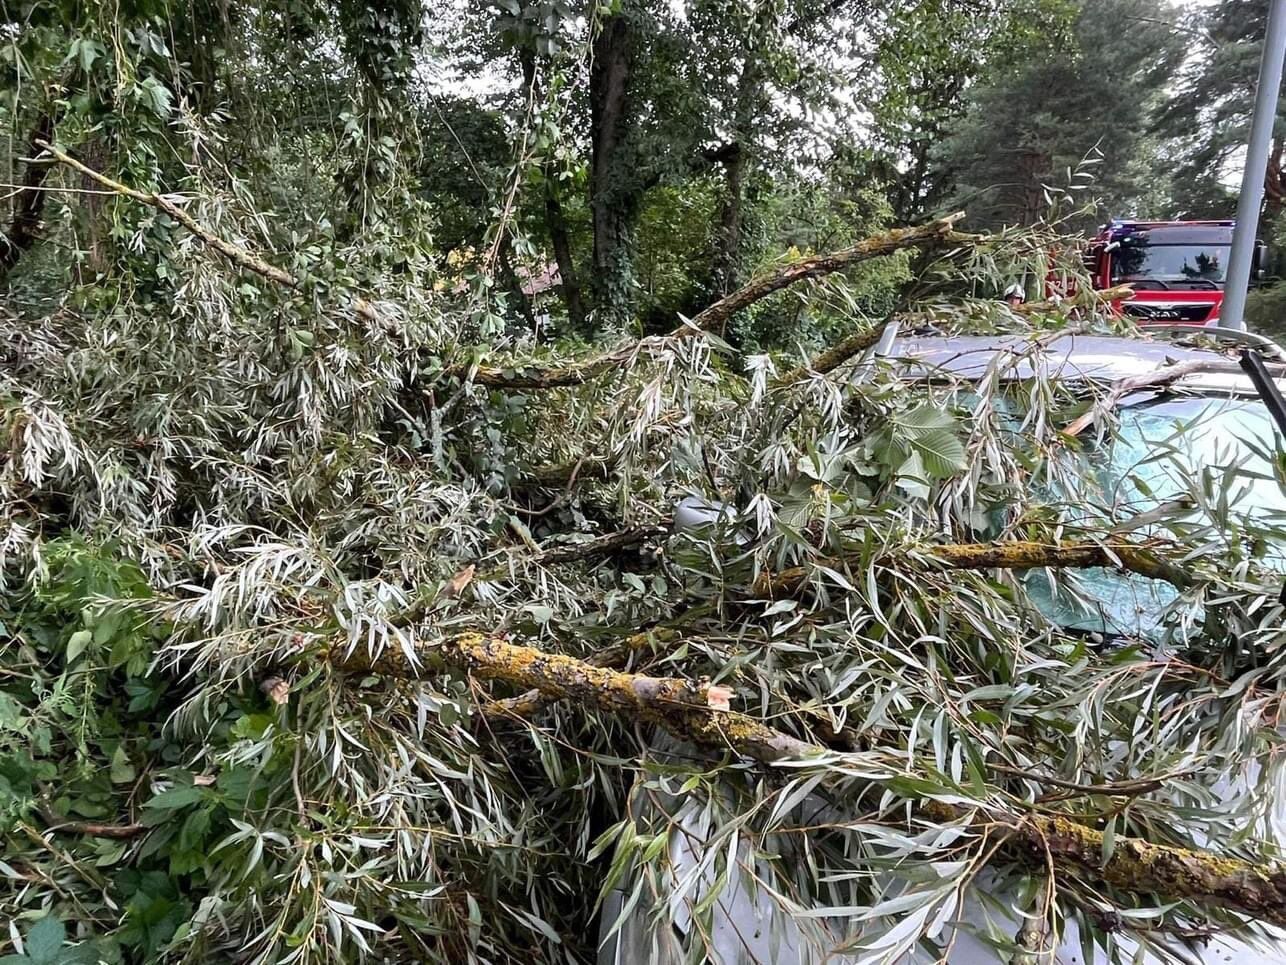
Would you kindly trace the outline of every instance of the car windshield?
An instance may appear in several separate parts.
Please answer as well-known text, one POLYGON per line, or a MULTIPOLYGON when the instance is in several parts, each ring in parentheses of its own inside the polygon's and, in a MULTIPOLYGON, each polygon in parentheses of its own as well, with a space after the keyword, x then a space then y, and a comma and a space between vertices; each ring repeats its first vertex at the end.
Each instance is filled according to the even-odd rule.
POLYGON ((1144 279, 1150 279, 1168 282, 1206 282, 1220 284, 1224 283, 1228 256, 1229 246, 1217 244, 1151 244, 1145 240, 1126 238, 1112 254, 1112 277, 1114 282, 1144 279))
MULTIPOLYGON (((1122 409, 1116 437, 1088 454, 1089 485, 1094 499, 1121 520, 1182 498, 1207 509, 1191 511, 1194 520, 1204 513, 1223 514, 1251 539, 1256 531, 1286 524, 1286 493, 1274 470, 1275 428, 1265 407, 1257 400, 1184 397, 1146 400, 1122 409)), ((1048 618, 1065 627, 1104 634, 1159 640, 1164 634, 1163 613, 1178 595, 1169 584, 1111 570, 1090 570, 1080 574, 1037 572, 1028 575, 1026 583, 1034 600, 1048 618)), ((1263 563, 1286 571, 1286 549, 1265 541, 1263 563)))

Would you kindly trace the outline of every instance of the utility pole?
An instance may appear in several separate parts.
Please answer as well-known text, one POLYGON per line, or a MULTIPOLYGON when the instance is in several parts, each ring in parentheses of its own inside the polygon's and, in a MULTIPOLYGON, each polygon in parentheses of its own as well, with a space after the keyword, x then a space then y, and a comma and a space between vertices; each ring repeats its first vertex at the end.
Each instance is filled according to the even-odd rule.
POLYGON ((1220 326, 1245 330, 1244 310, 1254 256, 1257 229, 1263 197, 1266 168, 1272 138, 1283 68, 1283 56, 1286 51, 1286 0, 1272 0, 1264 41, 1251 129, 1222 306, 1220 312, 1220 326))

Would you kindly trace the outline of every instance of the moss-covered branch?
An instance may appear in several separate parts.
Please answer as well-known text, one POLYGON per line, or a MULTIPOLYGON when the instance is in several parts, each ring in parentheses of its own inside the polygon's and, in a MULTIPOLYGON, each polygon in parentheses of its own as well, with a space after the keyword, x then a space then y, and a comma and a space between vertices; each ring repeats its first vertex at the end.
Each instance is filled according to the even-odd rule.
MULTIPOLYGON (((579 659, 508 642, 496 636, 467 632, 418 648, 417 656, 425 660, 435 658, 467 670, 474 678, 500 682, 557 700, 570 699, 587 708, 627 715, 633 719, 656 724, 682 740, 713 749, 724 750, 764 762, 796 758, 821 750, 816 746, 797 739, 745 715, 727 710, 728 692, 704 682, 627 673, 594 665, 579 659)), ((332 652, 331 661, 341 669, 413 677, 423 673, 423 662, 413 664, 400 649, 390 648, 372 662, 359 653, 347 655, 338 649, 332 652)))
MULTIPOLYGON (((868 260, 911 248, 966 239, 953 230, 964 214, 958 213, 920 226, 892 229, 871 236, 847 248, 828 254, 809 257, 758 276, 736 291, 717 301, 699 313, 687 324, 670 333, 669 339, 695 337, 720 326, 736 313, 772 294, 804 280, 819 278, 868 260)), ((553 366, 478 366, 471 371, 466 368, 456 369, 456 375, 471 377, 474 382, 490 387, 530 390, 540 390, 581 385, 628 362, 643 344, 643 340, 581 361, 553 366)), ((849 348, 847 357, 857 350, 849 348)))
POLYGON ((692 319, 693 326, 702 331, 718 327, 734 314, 772 294, 803 280, 823 277, 864 261, 914 247, 954 240, 973 240, 971 236, 958 236, 953 227, 965 216, 962 211, 920 226, 893 229, 868 237, 847 248, 827 254, 809 257, 758 276, 739 289, 709 306, 692 319))
MULTIPOLYGON (((1075 865, 1091 877, 1121 889, 1137 893, 1155 894, 1167 901, 1183 900, 1225 908, 1286 928, 1286 866, 1280 863, 1262 864, 1200 850, 1153 844, 1138 838, 1117 836, 1106 860, 1103 833, 1063 816, 1032 814, 1013 818, 1010 842, 1043 865, 1051 857, 1058 866, 1075 865)), ((926 817, 944 823, 960 820, 961 814, 953 807, 932 801, 921 810, 926 817)), ((974 819, 980 823, 994 824, 980 815, 974 819)))
MULTIPOLYGON (((793 737, 742 714, 724 709, 727 694, 703 682, 626 673, 479 633, 464 633, 418 649, 424 661, 432 657, 465 669, 476 678, 528 689, 551 699, 572 699, 582 706, 656 724, 684 741, 768 763, 821 753, 822 747, 793 737)), ((1102 833, 1063 816, 1032 814, 1001 822, 1010 825, 1011 843, 1043 863, 1051 855, 1058 866, 1075 866, 1092 877, 1123 890, 1226 908, 1286 927, 1286 867, 1152 843, 1118 835, 1107 861, 1102 833)), ((401 651, 391 649, 374 661, 336 651, 331 660, 342 669, 418 677, 424 664, 412 665, 401 651)), ((919 813, 932 820, 948 824, 964 817, 958 807, 926 801, 919 813)), ((992 825, 999 823, 977 815, 975 821, 992 825)))
MULTIPOLYGON (((1086 568, 1095 567, 1116 568, 1170 583, 1181 589, 1192 586, 1192 576, 1178 566, 1162 558, 1151 547, 1127 542, 1042 543, 1031 541, 1000 541, 974 544, 951 544, 929 547, 920 557, 907 559, 911 564, 922 558, 925 565, 957 570, 984 569, 1086 568)), ((800 566, 773 573, 764 573, 754 582, 755 596, 771 598, 794 595, 808 578, 808 567, 800 566)), ((893 562, 892 556, 882 562, 893 562)))
POLYGON ((788 371, 777 378, 773 384, 780 386, 788 385, 803 379, 811 373, 822 375, 830 373, 851 358, 875 346, 883 334, 886 325, 881 323, 869 328, 863 329, 852 334, 814 356, 807 364, 788 371))

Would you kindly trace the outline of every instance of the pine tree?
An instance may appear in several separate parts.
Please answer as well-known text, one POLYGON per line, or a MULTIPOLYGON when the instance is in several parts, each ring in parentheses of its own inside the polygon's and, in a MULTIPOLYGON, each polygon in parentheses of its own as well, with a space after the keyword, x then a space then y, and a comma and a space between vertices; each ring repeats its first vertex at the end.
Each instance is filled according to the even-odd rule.
POLYGON ((970 109, 943 146, 939 161, 955 172, 956 204, 968 207, 973 224, 1032 224, 1046 209, 1045 186, 1068 184, 1068 173, 1088 158, 1099 158, 1093 192, 1101 199, 1105 213, 1143 213, 1161 200, 1152 196, 1155 181, 1149 124, 1159 98, 1176 71, 1184 51, 1178 32, 1164 20, 1168 11, 1159 0, 1079 0, 1068 38, 1054 37, 1003 53, 990 64, 989 76, 970 93, 970 109))

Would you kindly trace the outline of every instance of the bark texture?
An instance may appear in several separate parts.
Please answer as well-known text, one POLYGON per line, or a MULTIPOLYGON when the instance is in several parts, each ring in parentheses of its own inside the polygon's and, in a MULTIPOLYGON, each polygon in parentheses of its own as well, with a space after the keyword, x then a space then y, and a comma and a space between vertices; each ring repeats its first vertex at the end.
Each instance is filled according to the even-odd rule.
MULTIPOLYGON (((1225 908, 1286 928, 1286 865, 1279 863, 1261 864, 1204 851, 1154 844, 1137 838, 1116 836, 1110 857, 1104 862, 1104 835, 1099 831, 1060 815, 1031 814, 1014 818, 1010 842, 1042 865, 1050 855, 1058 866, 1074 865, 1107 884, 1136 893, 1153 893, 1168 900, 1184 900, 1225 908)), ((959 811, 950 806, 932 801, 921 810, 926 817, 945 823, 960 819, 959 811)), ((978 823, 993 823, 978 815, 978 823)))
POLYGON ((571 325, 577 332, 585 332, 587 315, 576 271, 569 233, 556 187, 553 183, 547 183, 545 200, 546 220, 550 233, 553 250, 560 277, 560 289, 571 325))
POLYGON ((14 196, 14 213, 8 229, 0 243, 0 282, 4 279, 21 258, 38 241, 47 191, 42 188, 53 163, 38 157, 42 148, 54 137, 55 115, 51 109, 42 113, 37 119, 29 142, 28 157, 21 182, 14 196))
POLYGON ((774 383, 778 385, 788 385, 806 378, 811 374, 826 375, 853 357, 875 346, 879 341, 886 327, 881 324, 854 333, 816 355, 805 365, 793 369, 778 377, 774 383))
MULTIPOLYGON (((923 554, 927 566, 961 570, 984 569, 1011 569, 1108 567, 1123 570, 1170 583, 1181 589, 1191 586, 1194 578, 1180 567, 1158 555, 1155 549, 1144 545, 1126 542, 1092 543, 1044 543, 1029 541, 1005 541, 979 544, 952 544, 929 547, 923 554)), ((788 597, 798 592, 807 580, 809 568, 801 566, 761 575, 754 584, 755 595, 766 598, 788 597)), ((895 558, 891 556, 879 562, 892 563, 895 558)))
MULTIPOLYGON (((585 661, 524 646, 480 633, 465 633, 420 648, 420 655, 464 668, 477 679, 498 681, 558 700, 571 699, 586 707, 620 714, 660 726, 678 738, 713 750, 728 751, 767 763, 801 757, 821 750, 815 745, 801 741, 745 715, 721 709, 726 699, 721 689, 702 682, 626 673, 593 665, 585 661)), ((331 661, 341 669, 413 677, 421 675, 423 664, 412 664, 401 650, 390 647, 374 662, 357 653, 347 657, 338 650, 332 651, 331 661)))
POLYGON ((594 41, 590 82, 591 134, 590 201, 593 236, 594 286, 598 311, 610 319, 625 315, 629 299, 632 234, 640 193, 635 184, 637 174, 629 157, 634 112, 629 102, 629 83, 632 70, 633 45, 632 12, 628 2, 606 19, 594 41))

